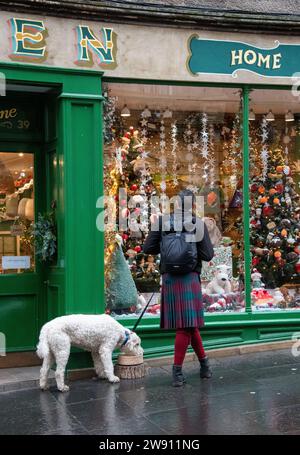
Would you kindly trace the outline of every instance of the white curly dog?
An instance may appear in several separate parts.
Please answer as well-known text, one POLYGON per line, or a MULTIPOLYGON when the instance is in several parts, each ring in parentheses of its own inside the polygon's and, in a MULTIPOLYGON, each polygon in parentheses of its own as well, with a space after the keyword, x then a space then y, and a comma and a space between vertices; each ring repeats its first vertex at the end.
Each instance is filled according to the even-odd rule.
POLYGON ((43 361, 42 367, 40 371, 40 388, 45 391, 48 387, 47 380, 50 369, 53 363, 56 362, 56 369, 55 376, 58 390, 64 392, 70 389, 64 382, 64 374, 70 353, 71 345, 90 351, 92 356, 96 373, 99 378, 106 379, 113 384, 120 381, 119 377, 114 375, 114 368, 112 360, 112 354, 114 349, 118 348, 128 355, 143 355, 143 351, 140 338, 133 332, 125 328, 118 322, 110 316, 105 314, 101 315, 80 315, 78 314, 59 317, 47 323, 42 327, 37 348, 37 354, 43 361))

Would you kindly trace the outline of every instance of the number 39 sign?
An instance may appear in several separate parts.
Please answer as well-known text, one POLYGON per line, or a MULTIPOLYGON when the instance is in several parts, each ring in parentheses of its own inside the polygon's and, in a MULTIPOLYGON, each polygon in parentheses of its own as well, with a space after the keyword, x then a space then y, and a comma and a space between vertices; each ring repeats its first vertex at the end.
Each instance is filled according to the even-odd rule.
POLYGON ((6 106, 2 108, 0 107, 0 129, 4 128, 10 130, 14 129, 15 130, 29 130, 31 125, 30 117, 30 113, 23 110, 18 107, 6 106))

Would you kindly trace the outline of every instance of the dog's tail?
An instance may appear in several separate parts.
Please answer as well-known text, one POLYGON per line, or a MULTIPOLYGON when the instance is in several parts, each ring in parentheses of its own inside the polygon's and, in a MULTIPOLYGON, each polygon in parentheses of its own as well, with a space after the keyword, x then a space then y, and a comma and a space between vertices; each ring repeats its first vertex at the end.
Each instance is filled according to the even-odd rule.
POLYGON ((42 359, 46 357, 49 353, 50 352, 47 335, 48 329, 48 324, 46 324, 42 327, 39 338, 39 342, 37 346, 37 353, 38 357, 42 359))

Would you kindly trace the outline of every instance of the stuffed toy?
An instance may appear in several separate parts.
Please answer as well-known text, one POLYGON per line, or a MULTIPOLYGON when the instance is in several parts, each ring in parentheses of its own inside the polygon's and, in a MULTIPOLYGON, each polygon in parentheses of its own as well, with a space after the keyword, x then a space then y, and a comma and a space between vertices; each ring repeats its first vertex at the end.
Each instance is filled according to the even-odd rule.
POLYGON ((204 217, 203 220, 205 223, 207 227, 210 239, 213 246, 213 247, 217 247, 219 245, 222 238, 222 235, 216 223, 216 221, 214 218, 204 217))
POLYGON ((133 166, 133 171, 136 176, 140 176, 144 173, 142 172, 146 172, 149 165, 148 161, 143 158, 140 157, 140 156, 137 156, 137 158, 129 163, 133 166))
POLYGON ((150 255, 149 254, 146 264, 146 272, 150 274, 153 273, 158 273, 157 269, 156 268, 155 260, 154 256, 150 255))
POLYGON ((264 285, 261 280, 262 275, 257 269, 253 269, 253 273, 251 275, 252 285, 253 289, 259 289, 263 287, 264 287, 264 285))
POLYGON ((229 278, 227 270, 230 268, 225 265, 220 265, 215 268, 217 269, 216 270, 215 275, 212 281, 210 281, 206 288, 206 293, 211 294, 226 294, 232 292, 231 285, 229 278))

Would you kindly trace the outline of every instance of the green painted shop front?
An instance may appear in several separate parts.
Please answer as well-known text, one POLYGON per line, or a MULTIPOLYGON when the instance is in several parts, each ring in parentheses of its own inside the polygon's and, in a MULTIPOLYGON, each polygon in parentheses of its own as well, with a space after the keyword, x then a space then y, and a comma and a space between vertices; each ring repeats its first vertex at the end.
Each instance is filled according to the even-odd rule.
MULTIPOLYGON (((36 204, 35 213, 47 211, 55 200, 58 232, 58 256, 55 264, 45 265, 37 264, 33 274, 6 274, 0 276, 0 331, 6 335, 7 352, 34 351, 41 325, 48 320, 60 315, 76 313, 101 313, 105 312, 104 291, 104 235, 96 229, 96 218, 99 213, 95 203, 103 191, 102 94, 102 73, 93 71, 3 63, 0 70, 5 75, 8 91, 5 100, 13 105, 24 102, 30 112, 38 112, 40 126, 33 133, 0 131, 0 151, 34 153, 36 204)), ((244 313, 207 314, 203 336, 207 349, 291 339, 294 333, 300 331, 300 314, 296 311, 251 312, 251 269, 249 219, 249 207, 246 203, 244 207, 245 277, 246 308, 244 313)), ((174 333, 160 330, 158 317, 143 319, 137 331, 141 336, 146 357, 151 358, 172 354, 174 333)), ((244 150, 243 159, 244 171, 243 186, 244 200, 249 200, 249 92, 252 86, 232 83, 231 87, 243 89, 243 138, 244 150)), ((74 351, 69 367, 90 365, 90 359, 86 353, 74 351)), ((131 328, 136 321, 133 317, 122 323, 131 328)), ((207 86, 203 83, 176 83, 180 85, 207 86)), ((167 81, 149 81, 153 83, 167 84, 167 81)), ((290 87, 276 87, 282 91, 290 87)), ((258 90, 269 86, 257 86, 258 90)))
POLYGON ((40 264, 37 260, 35 270, 29 273, 2 274, 0 280, 0 331, 5 334, 7 352, 26 351, 34 351, 42 324, 59 315, 74 313, 93 313, 100 312, 103 292, 102 235, 95 228, 96 208, 95 201, 102 191, 101 162, 101 73, 84 72, 80 70, 48 69, 17 64, 2 64, 1 71, 6 77, 7 93, 3 103, 16 108, 23 102, 27 118, 32 117, 38 119, 38 127, 34 132, 26 131, 17 132, 13 129, 1 128, 1 151, 34 155, 35 187, 35 219, 37 214, 49 211, 54 201, 58 233, 58 253, 56 262, 50 265, 40 264))

